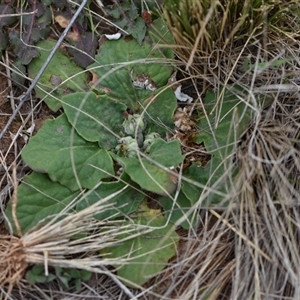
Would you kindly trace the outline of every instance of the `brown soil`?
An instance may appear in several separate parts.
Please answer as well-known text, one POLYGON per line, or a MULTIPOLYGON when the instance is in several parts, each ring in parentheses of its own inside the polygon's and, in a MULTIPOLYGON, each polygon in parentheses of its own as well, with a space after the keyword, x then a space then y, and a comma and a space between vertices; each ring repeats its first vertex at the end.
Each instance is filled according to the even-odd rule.
MULTIPOLYGON (((0 141, 0 224, 0 234, 8 233, 7 232, 4 225, 2 212, 6 205, 7 201, 11 198, 13 190, 12 177, 14 164, 16 167, 17 181, 20 181, 29 169, 24 164, 21 159, 21 151, 27 142, 26 130, 30 128, 33 122, 35 126, 34 133, 40 128, 45 120, 52 117, 51 112, 44 103, 39 104, 37 100, 32 99, 25 102, 23 106, 11 125, 5 133, 4 137, 0 141), (30 119, 26 123, 26 118, 31 115, 30 119)), ((16 97, 11 103, 10 96, 18 97, 22 93, 15 88, 12 93, 9 85, 9 81, 6 76, 0 73, 0 131, 2 133, 13 112, 12 106, 17 107, 20 101, 16 97)))

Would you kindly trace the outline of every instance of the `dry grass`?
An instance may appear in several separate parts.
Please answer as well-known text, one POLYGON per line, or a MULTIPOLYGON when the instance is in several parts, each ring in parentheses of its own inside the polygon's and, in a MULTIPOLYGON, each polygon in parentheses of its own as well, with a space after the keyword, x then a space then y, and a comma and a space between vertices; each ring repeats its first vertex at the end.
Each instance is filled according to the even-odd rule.
POLYGON ((230 194, 231 204, 225 211, 203 210, 202 215, 202 222, 196 233, 191 231, 180 243, 177 257, 173 259, 168 268, 152 282, 150 290, 157 293, 148 299, 161 299, 157 295, 163 295, 167 299, 298 299, 300 273, 299 269, 300 257, 299 240, 300 236, 300 189, 299 184, 300 174, 299 155, 299 94, 293 94, 279 93, 272 104, 257 111, 237 146, 234 161, 239 166, 239 171, 236 177, 230 194))
MULTIPOLYGON (((46 276, 50 266, 54 267, 73 268, 88 270, 96 274, 101 274, 105 277, 110 276, 112 280, 119 288, 119 293, 123 293, 130 297, 133 296, 132 292, 120 281, 113 271, 109 271, 106 267, 115 263, 124 264, 128 263, 128 259, 120 257, 116 259, 107 259, 100 254, 101 250, 126 240, 125 238, 118 240, 118 236, 130 233, 130 237, 138 236, 151 231, 133 224, 120 228, 118 221, 111 221, 108 219, 101 221, 96 221, 94 217, 97 213, 102 212, 112 206, 105 203, 123 190, 121 190, 103 199, 95 204, 77 213, 71 213, 71 207, 69 207, 70 211, 62 220, 56 221, 63 215, 58 215, 50 222, 46 225, 42 226, 38 225, 30 231, 19 238, 5 235, 0 236, 1 241, 0 272, 0 285, 1 289, 4 294, 10 294, 14 286, 20 288, 21 280, 26 270, 29 265, 45 265, 46 276), (74 235, 81 235, 81 237, 74 239, 74 235)), ((19 293, 25 293, 23 284, 19 293)))
MULTIPOLYGON (((234 1, 215 1, 207 7, 205 16, 199 8, 205 1, 181 1, 183 15, 190 16, 189 10, 198 6, 199 22, 190 29, 195 29, 192 34, 188 31, 181 32, 185 17, 180 14, 181 20, 169 11, 165 10, 165 14, 169 21, 169 25, 177 44, 177 55, 187 68, 187 77, 194 79, 194 86, 198 87, 200 96, 207 88, 216 90, 230 84, 239 84, 248 90, 248 97, 242 100, 252 111, 252 120, 236 146, 233 163, 237 165, 239 170, 233 180, 231 193, 225 198, 231 199, 229 208, 222 212, 208 209, 197 234, 188 236, 185 251, 180 251, 174 263, 153 286, 161 293, 173 299, 299 299, 299 267, 300 258, 299 239, 300 230, 299 187, 299 94, 298 90, 299 70, 299 22, 289 15, 274 24, 263 22, 245 33, 240 19, 233 20, 231 33, 226 32, 219 22, 226 24, 228 20, 228 14, 221 10, 225 15, 218 20, 211 17, 217 6, 224 8, 226 3, 233 3, 234 1), (261 99, 266 97, 272 100, 267 107, 262 107, 261 99), (175 22, 182 22, 180 26, 175 22), (196 25, 200 26, 196 31, 196 25)), ((274 1, 275 5, 296 5, 298 9, 295 13, 299 13, 299 5, 294 1, 274 1)))
MULTIPOLYGON (((283 11, 274 11, 281 17, 267 26, 264 18, 241 24, 238 12, 241 7, 237 6, 232 16, 223 4, 227 1, 210 1, 213 5, 206 7, 206 13, 201 14, 195 9, 195 21, 188 35, 184 34, 174 25, 179 19, 164 11, 175 39, 176 53, 181 65, 188 70, 181 70, 187 81, 192 83, 200 99, 208 88, 216 90, 233 83, 241 85, 248 91, 248 97, 241 100, 252 110, 252 121, 237 143, 232 164, 238 166, 238 174, 230 181, 231 189, 226 198, 230 200, 230 206, 223 212, 210 207, 202 208, 199 228, 184 233, 178 248, 178 253, 163 272, 145 286, 138 289, 127 289, 112 270, 105 268, 113 262, 99 256, 98 250, 114 243, 114 237, 121 233, 116 230, 118 224, 110 223, 111 231, 101 234, 98 229, 108 223, 95 222, 92 217, 97 211, 106 209, 105 201, 51 225, 34 230, 20 238, 3 237, 0 252, 5 253, 0 262, 0 285, 7 285, 2 291, 3 295, 12 289, 13 300, 19 298, 17 283, 22 283, 21 294, 30 294, 34 300, 51 294, 53 299, 98 299, 102 296, 107 299, 247 299, 299 299, 300 289, 300 251, 299 247, 300 233, 300 169, 299 120, 300 116, 298 87, 300 75, 299 68, 299 32, 293 28, 299 28, 297 21, 291 14, 282 19, 282 14, 291 2, 297 6, 297 1, 274 1, 274 6, 283 4, 283 11), (90 281, 80 293, 67 293, 54 284, 36 286, 36 292, 22 277, 25 269, 30 263, 54 266, 77 267, 95 272, 95 281, 90 281), (70 236, 88 230, 93 233, 90 237, 73 241, 70 236), (212 18, 215 7, 219 7, 226 18, 220 19, 212 18), (261 101, 262 95, 270 97, 271 101, 267 107, 262 107, 261 101), (202 26, 205 21, 210 27, 202 26), (229 26, 229 20, 236 22, 229 26), (84 250, 85 255, 78 257, 84 250)), ((185 0, 182 8, 187 11, 196 5, 200 6, 200 1, 185 0)), ((136 235, 136 228, 122 228, 123 231, 131 230, 136 235)), ((195 209, 201 207, 200 201, 195 209)))

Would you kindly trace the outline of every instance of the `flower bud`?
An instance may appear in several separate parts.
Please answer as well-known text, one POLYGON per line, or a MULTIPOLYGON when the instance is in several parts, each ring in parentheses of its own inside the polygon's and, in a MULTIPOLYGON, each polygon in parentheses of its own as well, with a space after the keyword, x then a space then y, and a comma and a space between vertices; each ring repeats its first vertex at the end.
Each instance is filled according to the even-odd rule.
POLYGON ((119 141, 119 145, 117 145, 115 149, 120 156, 131 157, 137 157, 137 154, 136 154, 139 149, 137 141, 132 137, 130 136, 126 136, 128 137, 121 138, 119 141))
POLYGON ((145 136, 145 141, 144 139, 142 150, 143 148, 144 152, 149 153, 150 151, 151 146, 154 142, 156 139, 160 138, 160 135, 158 133, 152 132, 154 133, 151 133, 145 136))
POLYGON ((126 134, 133 136, 137 133, 139 133, 143 131, 145 129, 146 125, 143 118, 139 114, 135 114, 131 115, 129 113, 127 117, 124 121, 122 125, 126 134))

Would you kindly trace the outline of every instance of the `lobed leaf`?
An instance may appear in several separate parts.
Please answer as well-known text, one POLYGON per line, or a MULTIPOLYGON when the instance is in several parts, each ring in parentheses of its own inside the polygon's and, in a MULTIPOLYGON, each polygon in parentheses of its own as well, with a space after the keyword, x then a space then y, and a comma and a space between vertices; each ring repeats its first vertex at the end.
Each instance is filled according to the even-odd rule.
POLYGON ((183 162, 184 158, 184 157, 181 153, 181 148, 180 143, 178 140, 174 140, 170 142, 167 142, 162 139, 158 139, 154 141, 154 142, 151 146, 150 150, 149 157, 157 163, 161 164, 166 167, 169 167, 176 166, 183 162))

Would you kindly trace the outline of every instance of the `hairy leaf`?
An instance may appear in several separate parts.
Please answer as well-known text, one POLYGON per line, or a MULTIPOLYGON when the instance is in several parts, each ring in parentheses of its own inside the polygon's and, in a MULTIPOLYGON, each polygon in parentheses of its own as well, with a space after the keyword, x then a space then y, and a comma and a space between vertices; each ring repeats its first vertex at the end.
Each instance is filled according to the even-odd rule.
MULTIPOLYGON (((95 214, 95 218, 102 219, 117 218, 127 216, 137 210, 138 206, 145 197, 145 195, 139 191, 137 187, 131 181, 129 186, 124 190, 116 196, 108 200, 106 203, 110 203, 113 204, 112 208, 108 208, 104 211, 96 215, 95 214)), ((94 190, 85 197, 77 206, 77 210, 81 210, 120 190, 125 187, 126 183, 120 181, 118 182, 103 182, 98 188, 94 190)), ((124 180, 124 175, 122 177, 124 180)))
POLYGON ((124 119, 124 113, 127 109, 126 105, 116 101, 105 94, 97 95, 93 93, 74 93, 63 97, 63 101, 62 101, 64 109, 69 121, 76 130, 85 140, 93 142, 98 142, 101 147, 108 150, 114 148, 117 144, 117 137, 120 133, 122 129, 122 123, 124 119))
MULTIPOLYGON (((56 182, 51 181, 47 175, 34 172, 23 179, 22 183, 18 188, 18 198, 16 214, 23 234, 24 234, 41 222, 44 224, 48 223, 51 219, 61 212, 72 200, 76 198, 79 193, 77 192, 72 192, 66 187, 56 182)), ((14 235, 17 233, 12 216, 12 200, 10 200, 7 207, 6 212, 9 221, 13 226, 14 235)))
POLYGON ((47 120, 44 125, 35 136, 31 138, 28 144, 22 151, 22 157, 27 164, 35 171, 48 173, 49 177, 54 181, 57 181, 74 191, 81 188, 92 188, 103 178, 110 177, 114 172, 112 160, 107 151, 100 149, 97 144, 88 142, 81 138, 72 128, 65 115, 62 115, 54 120, 47 120))
POLYGON ((130 176, 132 180, 138 184, 144 189, 150 191, 154 193, 163 195, 170 194, 176 189, 178 179, 164 169, 150 163, 145 159, 119 157, 114 154, 113 158, 124 166, 124 171, 130 176))
POLYGON ((154 141, 154 142, 151 146, 150 150, 149 157, 157 163, 161 164, 166 167, 170 167, 175 166, 183 162, 184 157, 181 153, 180 143, 178 140, 174 140, 170 142, 167 142, 161 139, 158 139, 154 141))
MULTIPOLYGON (((45 103, 49 106, 51 110, 56 111, 62 106, 60 101, 61 97, 72 92, 83 91, 87 88, 86 82, 87 78, 87 73, 82 73, 83 69, 79 67, 68 57, 58 50, 43 74, 40 79, 36 88, 37 97, 41 98, 45 98, 45 103), (50 96, 47 92, 52 94, 50 96)), ((40 55, 31 62, 28 68, 29 77, 33 78, 37 75, 45 61, 46 61, 52 48, 54 47, 55 43, 54 41, 47 40, 39 42, 36 46, 39 47, 40 55)))
POLYGON ((139 94, 138 91, 142 89, 135 87, 132 82, 137 75, 145 75, 152 79, 158 88, 165 85, 173 69, 161 62, 165 57, 161 52, 152 48, 150 44, 144 42, 141 46, 134 40, 130 40, 122 38, 116 41, 107 41, 100 47, 100 51, 96 56, 97 63, 92 64, 90 67, 95 72, 99 79, 98 86, 106 89, 111 96, 119 100, 135 111, 139 110, 139 103, 148 98, 152 94, 147 89, 146 93, 139 94))
POLYGON ((180 227, 181 226, 186 229, 193 227, 195 228, 199 221, 199 214, 196 209, 191 212, 191 208, 197 201, 192 201, 184 195, 181 191, 175 201, 172 197, 162 197, 158 200, 163 209, 165 214, 166 218, 170 217, 170 221, 175 224, 179 219, 183 218, 180 223, 180 227))
MULTIPOLYGON (((179 238, 173 227, 168 224, 166 226, 166 220, 164 216, 162 216, 160 210, 149 209, 144 203, 140 207, 142 212, 137 214, 137 216, 134 220, 135 224, 146 225, 151 226, 154 230, 131 239, 124 241, 118 245, 104 250, 103 253, 106 257, 115 258, 123 258, 128 260, 129 264, 115 264, 119 276, 124 279, 127 285, 130 286, 135 284, 142 285, 163 270, 169 259, 176 254, 176 245, 179 238)), ((121 234, 118 239, 122 239, 130 237, 129 234, 121 234)), ((131 221, 125 221, 122 225, 128 225, 131 221)))

